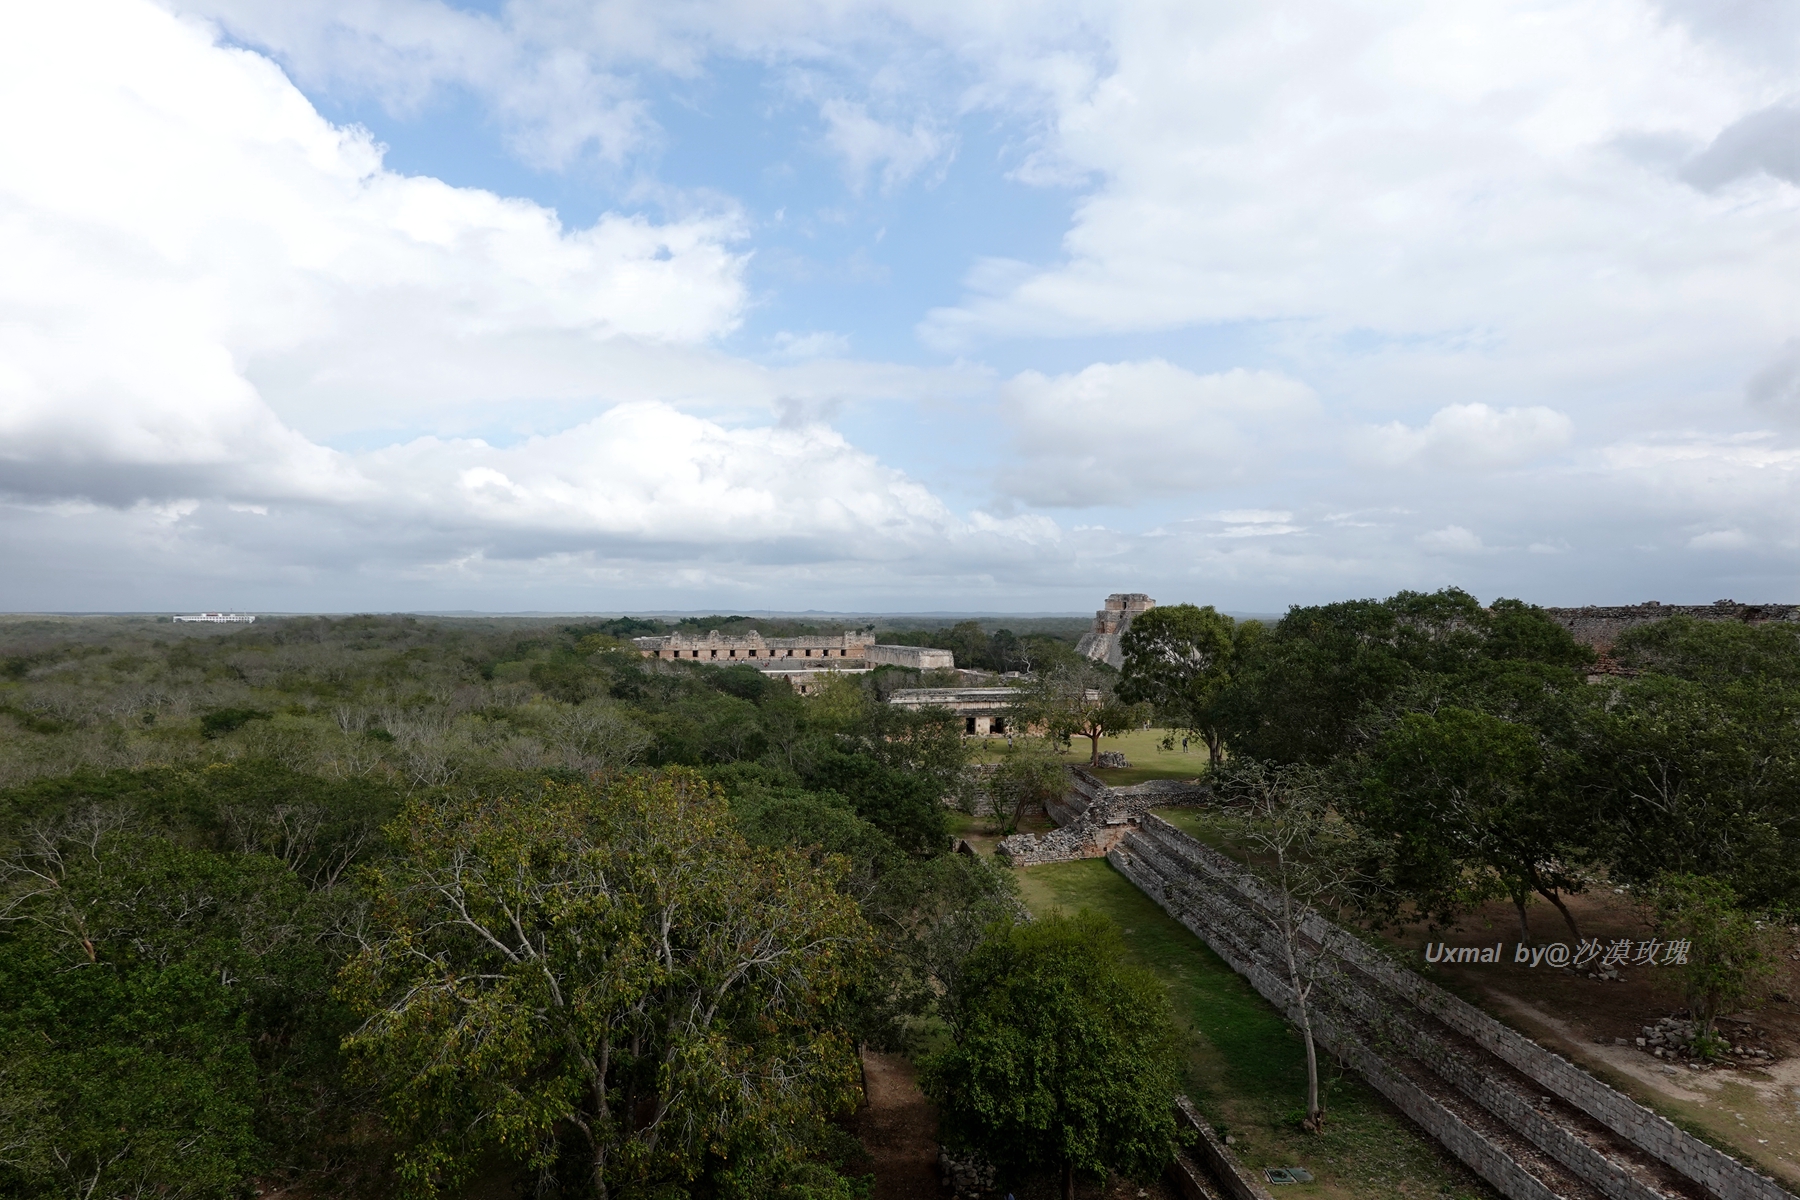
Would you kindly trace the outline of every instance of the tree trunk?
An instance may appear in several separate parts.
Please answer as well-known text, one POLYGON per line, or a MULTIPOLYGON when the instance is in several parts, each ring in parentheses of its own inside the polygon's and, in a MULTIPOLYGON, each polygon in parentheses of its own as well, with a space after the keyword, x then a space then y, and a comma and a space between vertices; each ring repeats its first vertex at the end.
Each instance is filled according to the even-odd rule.
POLYGON ((1515 894, 1513 898, 1518 914, 1522 940, 1528 945, 1531 941, 1526 910, 1526 896, 1522 894, 1515 894))
POLYGON ((1209 729, 1202 735, 1207 747, 1209 756, 1209 768, 1215 770, 1222 764, 1222 737, 1214 730, 1209 729))
POLYGON ((1063 1200, 1074 1200, 1075 1194, 1075 1180, 1074 1169, 1072 1160, 1066 1160, 1063 1166, 1062 1188, 1063 1200))
POLYGON ((1092 745, 1092 753, 1090 765, 1093 768, 1099 768, 1099 750, 1098 745, 1101 735, 1100 733, 1089 734, 1092 745))
POLYGON ((1572 936, 1578 944, 1581 939, 1575 920, 1554 889, 1537 888, 1538 892, 1553 904, 1562 915, 1571 932, 1572 936))
POLYGON ((1303 1007, 1303 1037, 1306 1053, 1308 1077, 1307 1116, 1303 1126, 1308 1132, 1317 1133, 1322 1128, 1323 1113, 1319 1098, 1319 1077, 1315 1044, 1309 1016, 1303 1007))

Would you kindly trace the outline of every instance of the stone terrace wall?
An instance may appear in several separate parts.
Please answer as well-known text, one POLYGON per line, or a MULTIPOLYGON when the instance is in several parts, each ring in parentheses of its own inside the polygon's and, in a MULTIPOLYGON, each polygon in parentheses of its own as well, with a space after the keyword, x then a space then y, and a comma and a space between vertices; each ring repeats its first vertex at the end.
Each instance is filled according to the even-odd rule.
POLYGON ((1569 630, 1575 640, 1600 650, 1608 649, 1622 632, 1632 627, 1681 615, 1707 621, 1738 621, 1752 624, 1800 621, 1800 605, 1782 604, 1752 605, 1723 600, 1710 605, 1665 605, 1655 601, 1629 606, 1588 606, 1576 608, 1546 608, 1546 615, 1569 630))
MULTIPOLYGON (((1312 1018, 1321 1043, 1351 1063, 1404 1112, 1512 1200, 1546 1200, 1551 1196, 1594 1195, 1620 1200, 1652 1200, 1671 1195, 1703 1195, 1724 1200, 1794 1200, 1780 1185, 1688 1135, 1584 1071, 1391 961, 1339 928, 1315 917, 1306 928, 1307 936, 1346 969, 1326 973, 1312 1018)), ((1273 908, 1275 895, 1229 860, 1150 813, 1108 856, 1117 868, 1197 935, 1291 1018, 1298 1016, 1272 932, 1257 912, 1273 908)))

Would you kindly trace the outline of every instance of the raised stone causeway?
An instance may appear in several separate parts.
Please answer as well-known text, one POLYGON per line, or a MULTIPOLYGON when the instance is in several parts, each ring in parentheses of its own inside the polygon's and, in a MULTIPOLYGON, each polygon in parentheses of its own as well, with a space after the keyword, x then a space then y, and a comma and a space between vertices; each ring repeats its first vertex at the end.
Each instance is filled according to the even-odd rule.
MULTIPOLYGON (((1326 955, 1329 965, 1315 991, 1313 1025, 1320 1045, 1353 1065, 1394 1104, 1510 1200, 1662 1200, 1796 1200, 1779 1184, 1683 1132, 1621 1093, 1389 959, 1345 931, 1317 917, 1306 925, 1307 952, 1326 955)), ((1260 913, 1273 911, 1274 894, 1235 864, 1150 812, 1140 812, 1111 843, 1107 857, 1124 875, 1208 945, 1291 1019, 1299 1015, 1283 971, 1280 942, 1260 913)))

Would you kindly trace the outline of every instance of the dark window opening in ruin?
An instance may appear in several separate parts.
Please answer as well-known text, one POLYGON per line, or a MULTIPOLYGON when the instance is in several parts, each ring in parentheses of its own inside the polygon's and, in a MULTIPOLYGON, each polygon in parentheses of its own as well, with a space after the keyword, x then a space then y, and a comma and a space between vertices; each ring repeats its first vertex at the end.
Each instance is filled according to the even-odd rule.
POLYGON ((993 733, 1000 734, 1005 733, 1005 722, 1004 718, 994 718, 991 728, 993 733))
POLYGON ((965 734, 976 734, 976 719, 973 717, 967 717, 965 720, 965 734))
POLYGON ((709 653, 712 658, 716 659, 717 655, 717 650, 713 650, 709 653))

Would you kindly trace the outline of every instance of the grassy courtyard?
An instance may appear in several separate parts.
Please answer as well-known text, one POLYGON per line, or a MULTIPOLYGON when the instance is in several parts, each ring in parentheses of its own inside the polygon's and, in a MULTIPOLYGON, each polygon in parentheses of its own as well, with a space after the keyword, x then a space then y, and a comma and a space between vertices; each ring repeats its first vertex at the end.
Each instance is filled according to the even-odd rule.
POLYGON ((1284 1194, 1330 1197, 1493 1197, 1494 1193, 1441 1150, 1353 1074, 1326 1060, 1328 1122, 1323 1133, 1313 1137, 1298 1129, 1305 1089, 1304 1049, 1296 1033, 1240 976, 1101 859, 1018 870, 1023 897, 1034 913, 1091 909, 1119 922, 1133 955, 1163 980, 1187 1037, 1186 1077, 1189 1094, 1213 1122, 1234 1137, 1234 1148, 1250 1168, 1302 1165, 1315 1175, 1315 1183, 1283 1189, 1284 1194))
MULTIPOLYGON (((1167 731, 1159 728, 1134 730, 1117 737, 1101 738, 1100 751, 1120 751, 1125 753, 1130 766, 1122 769, 1100 769, 1094 773, 1111 786, 1125 786, 1153 779, 1192 779, 1207 771, 1208 757, 1204 744, 1196 740, 1184 749, 1178 736, 1172 749, 1166 750, 1160 745, 1167 731)), ((991 738, 975 748, 974 762, 997 762, 1004 759, 1007 749, 1005 738, 991 738)), ((1087 739, 1075 738, 1061 760, 1084 768, 1090 760, 1092 745, 1087 739)))

